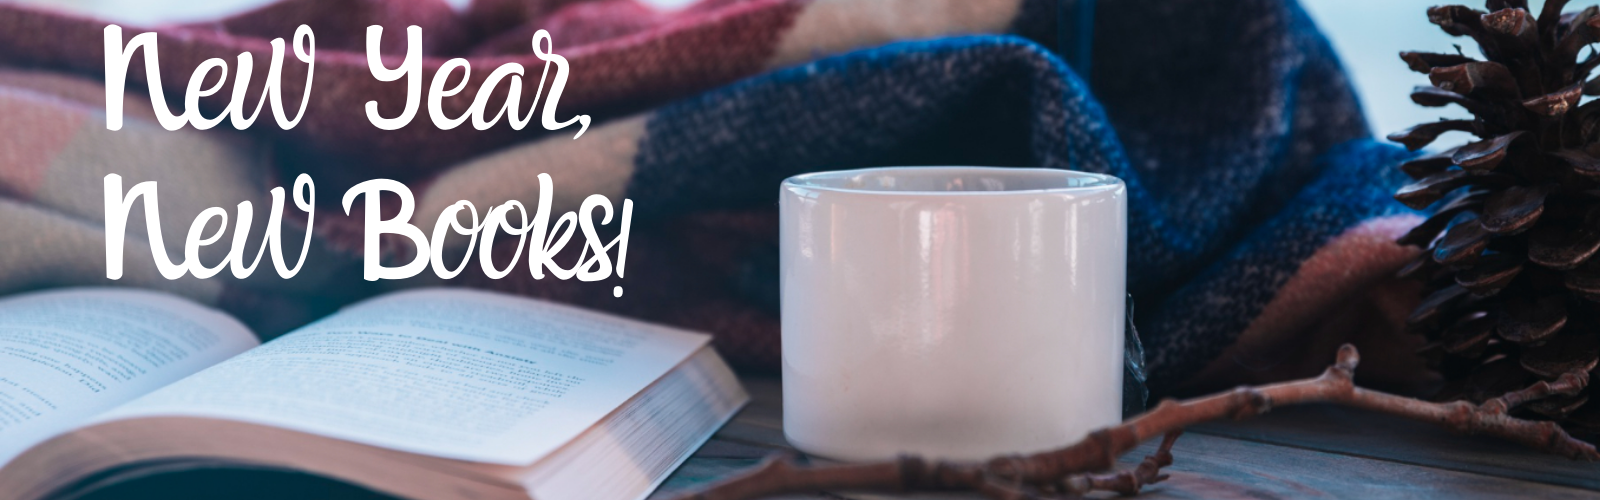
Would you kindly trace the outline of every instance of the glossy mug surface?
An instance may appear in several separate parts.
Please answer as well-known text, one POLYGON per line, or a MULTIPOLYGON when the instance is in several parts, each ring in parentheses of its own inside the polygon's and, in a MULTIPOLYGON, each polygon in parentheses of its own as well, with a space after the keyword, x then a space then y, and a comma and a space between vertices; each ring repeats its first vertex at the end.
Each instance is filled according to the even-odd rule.
POLYGON ((789 178, 781 184, 781 269, 784 430, 791 444, 808 453, 841 460, 889 459, 906 452, 947 459, 980 459, 999 454, 1039 451, 1068 444, 1120 419, 1125 305, 1126 188, 1116 177, 1060 170, 965 167, 902 167, 814 173, 789 178))

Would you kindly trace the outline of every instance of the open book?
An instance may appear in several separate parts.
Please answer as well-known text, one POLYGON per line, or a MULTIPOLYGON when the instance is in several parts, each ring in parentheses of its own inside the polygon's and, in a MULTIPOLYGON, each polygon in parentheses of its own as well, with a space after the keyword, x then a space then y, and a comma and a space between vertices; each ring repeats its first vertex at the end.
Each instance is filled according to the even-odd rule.
POLYGON ((423 500, 479 499, 632 500, 646 496, 749 399, 732 373, 710 347, 706 336, 517 297, 456 289, 406 291, 367 300, 260 346, 245 326, 224 314, 174 296, 150 292, 96 288, 29 294, 0 300, 0 500, 71 499, 139 478, 189 468, 232 467, 300 471, 390 495, 423 500))

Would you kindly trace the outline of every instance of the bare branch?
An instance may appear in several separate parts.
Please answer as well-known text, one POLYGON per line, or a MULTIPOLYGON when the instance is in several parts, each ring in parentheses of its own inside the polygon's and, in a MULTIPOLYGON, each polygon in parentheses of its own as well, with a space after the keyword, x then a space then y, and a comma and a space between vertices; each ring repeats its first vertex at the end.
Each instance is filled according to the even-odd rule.
POLYGON ((1526 388, 1508 393, 1483 403, 1484 411, 1504 413, 1524 404, 1554 396, 1570 396, 1578 394, 1587 386, 1589 379, 1588 371, 1573 371, 1563 375, 1553 382, 1539 381, 1526 388))
POLYGON ((984 462, 930 462, 912 456, 876 463, 800 466, 790 456, 778 455, 742 474, 680 496, 676 500, 746 500, 787 493, 846 491, 889 493, 936 491, 974 491, 997 500, 1012 500, 1079 496, 1092 491, 1109 491, 1127 495, 1137 494, 1143 487, 1166 479, 1161 470, 1172 463, 1171 449, 1182 430, 1196 424, 1225 418, 1244 419, 1265 413, 1276 407, 1314 403, 1328 403, 1361 408, 1434 424, 1459 433, 1489 435, 1519 443, 1534 449, 1575 459, 1600 460, 1600 454, 1593 445, 1573 438, 1554 422, 1525 420, 1509 416, 1507 411, 1522 404, 1557 395, 1571 395, 1582 391, 1589 381, 1587 373, 1571 372, 1552 382, 1542 381, 1477 406, 1463 401, 1436 403, 1356 387, 1352 379, 1360 357, 1352 345, 1341 346, 1334 364, 1318 377, 1240 389, 1184 401, 1165 400, 1151 410, 1117 425, 1095 431, 1079 442, 1060 449, 1030 455, 997 457, 984 462), (1134 468, 1111 473, 1117 457, 1150 438, 1166 436, 1157 451, 1134 468))

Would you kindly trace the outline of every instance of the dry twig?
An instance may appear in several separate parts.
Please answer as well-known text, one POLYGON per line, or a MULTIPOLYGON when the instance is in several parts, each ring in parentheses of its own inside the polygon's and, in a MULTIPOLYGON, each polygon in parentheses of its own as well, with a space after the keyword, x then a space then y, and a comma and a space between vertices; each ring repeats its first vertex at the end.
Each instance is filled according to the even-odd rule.
POLYGON ((1160 469, 1172 463, 1171 447, 1183 429, 1199 423, 1226 418, 1242 419, 1259 415, 1276 407, 1312 403, 1330 403, 1355 407, 1432 423, 1459 433, 1489 435, 1573 459, 1600 460, 1600 454, 1593 445, 1573 438, 1553 422, 1531 421, 1508 416, 1510 408, 1550 396, 1578 394, 1588 383, 1588 373, 1572 372, 1552 382, 1541 382, 1479 405, 1461 401, 1445 403, 1430 402, 1356 387, 1351 379, 1360 357, 1352 345, 1341 346, 1335 363, 1319 377, 1235 390, 1184 401, 1165 400, 1150 411, 1111 427, 1097 430, 1075 445, 1031 455, 998 457, 984 462, 930 462, 910 455, 889 462, 804 466, 796 464, 789 455, 773 457, 745 473, 680 496, 676 500, 747 500, 782 494, 821 491, 849 491, 891 493, 926 491, 975 491, 997 500, 1074 497, 1096 490, 1134 495, 1144 486, 1167 478, 1160 469), (1135 468, 1109 474, 1117 457, 1146 440, 1163 434, 1165 438, 1158 450, 1135 468))

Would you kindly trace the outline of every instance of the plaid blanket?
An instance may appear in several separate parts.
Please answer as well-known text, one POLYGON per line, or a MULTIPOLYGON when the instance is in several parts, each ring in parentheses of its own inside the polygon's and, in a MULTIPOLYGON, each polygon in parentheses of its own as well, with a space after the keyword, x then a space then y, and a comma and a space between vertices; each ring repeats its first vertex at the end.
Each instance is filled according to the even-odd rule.
MULTIPOLYGON (((635 201, 627 275, 595 283, 532 278, 524 271, 493 281, 472 270, 444 284, 514 291, 714 333, 719 350, 743 369, 774 370, 779 363, 775 186, 786 176, 809 171, 885 165, 964 164, 1075 169, 1116 175, 1130 191, 1129 290, 1139 305, 1138 327, 1148 350, 1151 384, 1161 392, 1289 375, 1303 366, 1320 367, 1337 342, 1395 333, 1412 299, 1389 278, 1414 251, 1390 242, 1418 219, 1388 197, 1402 179, 1392 165, 1404 152, 1371 140, 1357 101, 1328 44, 1293 0, 1119 0, 708 0, 665 12, 628 0, 479 0, 460 12, 436 0, 286 0, 252 12, 206 23, 156 28, 169 103, 181 104, 182 83, 203 60, 251 51, 262 76, 271 38, 291 38, 296 25, 309 24, 317 36, 314 88, 300 126, 284 131, 265 118, 249 130, 167 131, 155 124, 140 70, 131 71, 123 130, 104 127, 102 20, 0 4, 0 292, 105 283, 102 177, 117 172, 127 185, 157 179, 168 252, 180 256, 188 221, 206 207, 268 206, 267 191, 307 172, 317 181, 319 211, 305 269, 288 281, 263 268, 247 279, 164 280, 155 272, 138 208, 130 215, 124 277, 113 284, 169 290, 229 310, 268 338, 361 297, 396 288, 442 284, 430 276, 375 284, 360 280, 361 218, 345 216, 336 203, 352 183, 379 177, 405 181, 417 195, 419 225, 429 226, 440 209, 462 198, 482 207, 538 197, 536 173, 552 174, 557 210, 572 210, 591 192, 635 201), (450 57, 464 57, 473 63, 471 89, 503 61, 543 66, 530 52, 532 31, 546 28, 573 69, 559 113, 592 115, 597 121, 580 139, 529 129, 439 130, 424 118, 392 132, 368 124, 362 103, 400 109, 406 84, 374 80, 365 65, 364 27, 384 25, 384 54, 403 55, 405 26, 423 27, 425 82, 450 57)), ((291 57, 284 66, 283 91, 292 116, 308 68, 291 57)), ((286 213, 285 248, 299 246, 303 213, 286 213)), ((452 116, 468 108, 472 91, 443 102, 452 116)), ((229 94, 200 100, 208 116, 223 108, 229 94)), ((408 247, 385 242, 385 255, 408 260, 408 247)), ((508 260, 515 244, 493 249, 508 260)), ((152 29, 124 26, 126 36, 152 29)))

